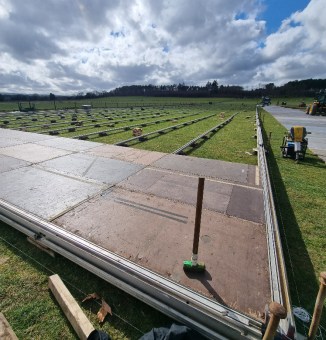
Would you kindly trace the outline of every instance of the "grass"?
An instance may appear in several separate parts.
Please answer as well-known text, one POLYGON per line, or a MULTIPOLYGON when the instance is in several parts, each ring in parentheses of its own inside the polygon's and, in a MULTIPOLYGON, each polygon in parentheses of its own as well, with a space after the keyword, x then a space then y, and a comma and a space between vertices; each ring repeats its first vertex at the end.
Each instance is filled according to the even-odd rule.
POLYGON ((306 107, 300 107, 301 102, 302 103, 305 103, 307 106, 313 103, 314 99, 315 98, 307 97, 290 98, 286 97, 278 97, 272 99, 272 104, 275 105, 281 105, 282 101, 283 102, 287 103, 284 105, 285 107, 299 109, 303 111, 306 111, 306 107))
MULTIPOLYGON (((263 118, 266 135, 272 132, 271 147, 269 151, 268 160, 280 227, 292 301, 294 305, 303 307, 312 313, 319 286, 319 273, 326 270, 326 258, 325 254, 326 244, 326 229, 325 225, 326 217, 326 164, 308 150, 305 160, 298 164, 290 159, 286 159, 281 156, 280 147, 284 133, 286 129, 269 114, 264 113, 263 118)), ((324 311, 321 324, 326 328, 326 315, 324 311)))
POLYGON ((189 155, 197 157, 210 158, 234 162, 256 165, 257 163, 257 158, 249 154, 258 142, 253 138, 255 134, 254 127, 254 115, 252 111, 250 112, 240 112, 231 122, 198 148, 190 152, 189 155))
MULTIPOLYGON (((27 243, 24 236, 12 228, 0 223, 1 236, 0 241, 0 309, 5 315, 19 337, 25 339, 76 339, 74 332, 47 288, 47 277, 53 272, 58 273, 65 281, 72 294, 80 304, 84 296, 95 291, 104 297, 112 307, 114 316, 104 323, 103 330, 109 332, 113 339, 137 339, 142 333, 171 322, 168 318, 63 258, 52 259, 27 243)), ((312 314, 318 287, 318 272, 326 270, 326 258, 324 254, 326 247, 325 227, 326 213, 326 187, 325 164, 308 151, 305 161, 298 164, 289 159, 282 159, 279 147, 286 129, 270 115, 264 112, 263 121, 266 136, 272 131, 271 147, 268 157, 283 245, 293 305, 305 307, 312 314)), ((162 119, 186 113, 196 112, 200 115, 180 119, 176 122, 170 122, 144 127, 144 133, 193 119, 216 112, 214 117, 134 145, 134 147, 156 151, 171 152, 196 136, 214 126, 221 120, 220 113, 224 112, 225 118, 236 112, 240 112, 230 123, 188 154, 194 156, 251 164, 256 164, 256 158, 245 153, 257 145, 254 136, 254 106, 257 100, 244 100, 224 99, 214 100, 210 106, 205 99, 191 101, 199 105, 188 106, 178 105, 188 101, 184 99, 166 99, 158 98, 153 107, 146 107, 143 113, 168 112, 162 119), (169 106, 163 107, 167 103, 176 103, 174 107, 169 106)), ((123 114, 140 111, 140 108, 121 108, 124 99, 126 105, 133 105, 138 102, 150 104, 150 98, 117 98, 115 114, 123 114)), ((124 131, 104 137, 91 139, 97 142, 112 143, 131 137, 131 131, 124 131)), ((97 305, 86 303, 81 306, 94 325, 98 325, 96 319, 97 305)), ((88 128, 74 133, 66 133, 59 135, 69 137, 107 128, 88 128)), ((134 122, 117 123, 115 127, 137 123, 136 118, 134 122)), ((326 328, 326 316, 324 311, 321 324, 326 328)), ((105 109, 94 110, 95 116, 105 109)))
MULTIPOLYGON (((56 100, 55 105, 53 101, 32 101, 31 104, 35 104, 35 108, 38 110, 55 110, 55 106, 57 110, 63 110, 67 108, 72 109, 79 108, 85 104, 90 104, 94 108, 113 108, 132 107, 159 106, 184 105, 208 104, 209 102, 216 103, 228 101, 232 101, 235 99, 215 98, 191 98, 169 97, 138 97, 132 96, 130 97, 125 96, 121 97, 112 97, 92 99, 70 100, 56 100)), ((17 102, 0 102, 0 111, 11 111, 18 110, 18 106, 17 102)), ((29 107, 29 102, 22 102, 22 107, 25 108, 29 107)))
MULTIPOLYGON (((176 119, 175 121, 162 122, 158 124, 149 125, 143 128, 142 126, 143 134, 151 132, 185 122, 187 122, 199 118, 209 115, 206 113, 204 114, 200 114, 193 116, 188 116, 176 119)), ((112 144, 123 140, 128 139, 133 137, 132 133, 132 129, 126 131, 122 130, 114 131, 107 136, 104 137, 92 136, 91 135, 92 141, 112 144)), ((117 124, 115 127, 120 127, 137 124, 139 123, 139 126, 144 123, 164 119, 170 118, 165 116, 163 117, 153 118, 139 121, 135 120, 136 121, 130 123, 126 122, 117 124)), ((84 134, 94 132, 93 128, 79 133, 80 134, 84 134)), ((178 115, 171 114, 170 117, 178 117, 178 115)), ((104 128, 97 128, 98 131, 100 131, 104 128)), ((104 129, 105 131, 107 128, 104 129)))
POLYGON ((170 324, 172 320, 162 314, 130 296, 64 258, 57 255, 54 259, 26 242, 26 237, 14 229, 0 222, 1 235, 0 242, 0 310, 6 317, 19 339, 78 339, 48 287, 48 276, 54 273, 59 274, 72 294, 95 327, 109 333, 113 339, 138 339, 144 332, 148 332, 154 327, 170 324), (100 307, 95 301, 80 303, 86 295, 96 291, 112 307, 113 317, 109 316, 103 325, 99 325, 96 319, 96 314, 100 307))

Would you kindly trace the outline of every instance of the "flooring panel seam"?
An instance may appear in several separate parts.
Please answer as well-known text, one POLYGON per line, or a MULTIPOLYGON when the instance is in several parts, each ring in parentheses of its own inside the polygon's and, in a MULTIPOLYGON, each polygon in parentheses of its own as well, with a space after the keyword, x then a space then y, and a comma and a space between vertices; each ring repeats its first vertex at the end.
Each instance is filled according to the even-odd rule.
POLYGON ((259 168, 260 167, 256 166, 255 173, 255 182, 256 186, 260 186, 261 184, 260 173, 259 168))
POLYGON ((233 216, 229 214, 228 211, 232 197, 233 192, 234 188, 235 187, 232 187, 229 200, 228 201, 227 206, 225 210, 225 215, 228 216, 233 216))
POLYGON ((51 148, 57 150, 65 152, 67 152, 67 154, 63 155, 61 155, 54 157, 50 159, 37 162, 33 162, 32 164, 37 164, 48 161, 49 160, 53 160, 57 159, 61 157, 64 157, 69 155, 76 154, 80 153, 80 151, 68 150, 56 147, 50 146, 45 146, 41 144, 37 144, 36 142, 31 142, 28 144, 32 144, 34 145, 43 147, 47 148, 51 148))
MULTIPOLYGON (((212 182, 224 184, 234 186, 242 187, 254 190, 262 191, 263 190, 260 186, 252 185, 254 186, 238 183, 240 182, 234 182, 221 179, 216 179, 212 177, 206 176, 205 175, 205 179, 212 182)), ((193 174, 185 174, 185 173, 173 170, 167 170, 165 169, 148 166, 144 168, 144 169, 152 171, 158 171, 163 172, 169 174, 176 174, 184 177, 197 178, 200 176, 193 174)))
POLYGON ((87 168, 82 174, 83 177, 86 176, 86 175, 95 163, 96 162, 98 158, 96 156, 91 163, 87 168))
MULTIPOLYGON (((150 166, 158 160, 159 160, 169 154, 165 154, 163 155, 159 158, 154 160, 148 164, 144 165, 145 164, 141 162, 142 159, 148 157, 146 156, 152 152, 157 152, 155 151, 148 151, 149 152, 145 155, 131 161, 130 160, 126 160, 124 156, 124 153, 114 154, 112 154, 108 156, 98 156, 108 159, 112 159, 124 161, 139 165, 150 166), (138 160, 139 158, 139 162, 138 160)), ((89 150, 82 151, 82 153, 88 153, 94 156, 97 155, 96 152, 92 151, 93 148, 89 150)), ((136 150, 147 151, 147 150, 132 148, 136 150)), ((106 144, 109 145, 113 145, 111 144, 106 144)), ((131 146, 130 149, 132 149, 131 146)))
POLYGON ((16 158, 11 156, 5 155, 0 154, 0 159, 1 161, 1 156, 11 158, 11 159, 16 160, 22 162, 28 163, 29 164, 25 164, 20 166, 15 167, 11 169, 0 172, 1 174, 6 173, 10 171, 12 171, 20 168, 32 166, 33 164, 31 162, 19 159, 16 158))
MULTIPOLYGON (((125 178, 120 181, 116 183, 115 182, 115 186, 119 186, 119 184, 124 182, 125 181, 126 181, 131 177, 136 175, 143 170, 147 168, 147 166, 146 165, 136 164, 140 166, 140 169, 139 169, 135 171, 131 174, 125 178)), ((122 161, 133 165, 135 164, 132 162, 126 161, 122 161)))
MULTIPOLYGON (((54 220, 59 218, 64 215, 77 208, 81 205, 86 203, 92 200, 92 199, 96 199, 97 197, 102 196, 103 193, 111 189, 114 185, 112 185, 105 188, 101 189, 100 190, 100 191, 92 195, 89 195, 88 197, 81 201, 69 207, 63 211, 54 216, 49 219, 48 218, 48 222, 52 222, 52 224, 54 220)), ((57 225, 59 227, 63 229, 62 227, 57 225)))
POLYGON ((89 178, 71 174, 61 171, 55 169, 51 169, 44 167, 38 163, 36 164, 31 164, 30 166, 36 169, 44 171, 48 173, 59 175, 66 178, 77 180, 83 183, 94 184, 105 186, 113 186, 100 181, 99 181, 89 178))
MULTIPOLYGON (((20 142, 14 145, 11 146, 23 145, 25 144, 29 144, 32 142, 22 142, 18 141, 20 142)), ((8 147, 12 147, 10 146, 0 146, 0 149, 7 148, 8 147)))
MULTIPOLYGON (((160 196, 156 194, 147 193, 139 190, 131 189, 127 189, 121 186, 115 185, 107 189, 114 189, 116 188, 117 190, 129 192, 139 194, 152 196, 169 201, 170 202, 175 202, 182 205, 187 206, 195 207, 196 203, 193 204, 182 201, 178 199, 173 199, 162 196, 160 196)), ((233 218, 239 220, 252 223, 259 226, 263 226, 266 224, 263 222, 258 222, 250 220, 245 219, 237 216, 231 215, 226 212, 224 213, 220 211, 205 207, 205 208, 202 209, 205 210, 212 212, 217 213, 224 216, 233 218)), ((228 205, 230 204, 230 200, 229 199, 228 205)), ((112 193, 110 191, 108 194, 112 193)))
MULTIPOLYGON (((42 136, 42 134, 34 132, 24 131, 19 130, 15 129, 4 128, 0 128, 0 133, 1 131, 2 130, 7 131, 11 131, 12 133, 17 132, 16 137, 9 136, 9 138, 21 139, 21 133, 33 134, 34 135, 42 136)), ((35 141, 21 141, 20 145, 21 144, 33 143, 47 140, 52 139, 56 138, 55 137, 49 136, 43 136, 46 138, 35 141)), ((8 137, 7 135, 6 137, 8 137)))
MULTIPOLYGON (((181 175, 186 175, 196 177, 204 177, 208 179, 217 179, 212 176, 204 175, 198 175, 194 173, 185 174, 184 172, 178 170, 168 169, 166 170, 169 171, 180 174, 181 175)), ((220 178, 219 177, 220 181, 224 181, 228 183, 232 183, 246 186, 245 184, 241 184, 241 182, 239 181, 232 181, 234 182, 227 180, 229 179, 221 178, 220 178)), ((164 169, 159 167, 155 167, 155 169, 164 170, 166 169, 164 169)))
POLYGON ((15 167, 15 168, 0 172, 0 175, 5 174, 12 171, 23 168, 31 167, 33 165, 31 164, 27 165, 26 165, 15 167))
MULTIPOLYGON (((62 157, 76 153, 77 152, 72 151, 55 148, 51 147, 46 147, 48 148, 52 148, 60 151, 67 152, 65 155, 59 155, 49 159, 33 162, 25 160, 21 158, 17 158, 12 156, 8 156, 14 158, 18 160, 23 160, 32 164, 30 165, 36 165, 40 163, 42 163, 49 160, 54 160, 59 158, 62 157)), ((29 143, 17 144, 19 145, 9 146, 11 147, 22 146, 20 145, 30 144, 43 147, 42 146, 44 145, 35 144, 34 142, 27 142, 29 143)), ((9 155, 3 154, 0 152, 1 155, 5 155, 7 156, 9 155)))

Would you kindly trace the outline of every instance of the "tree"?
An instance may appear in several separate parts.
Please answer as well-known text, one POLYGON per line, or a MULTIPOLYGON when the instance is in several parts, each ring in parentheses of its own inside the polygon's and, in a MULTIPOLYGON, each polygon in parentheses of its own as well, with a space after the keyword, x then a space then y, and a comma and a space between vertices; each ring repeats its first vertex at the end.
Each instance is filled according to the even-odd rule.
POLYGON ((184 82, 183 83, 179 83, 177 87, 178 89, 178 91, 184 91, 188 88, 187 87, 184 82))
POLYGON ((214 80, 211 85, 211 89, 212 93, 216 94, 218 91, 218 84, 216 80, 214 80))
POLYGON ((265 85, 265 89, 269 92, 273 91, 273 90, 275 87, 274 83, 269 83, 265 85))
POLYGON ((56 98, 54 94, 52 93, 50 93, 49 97, 50 101, 55 101, 56 98))

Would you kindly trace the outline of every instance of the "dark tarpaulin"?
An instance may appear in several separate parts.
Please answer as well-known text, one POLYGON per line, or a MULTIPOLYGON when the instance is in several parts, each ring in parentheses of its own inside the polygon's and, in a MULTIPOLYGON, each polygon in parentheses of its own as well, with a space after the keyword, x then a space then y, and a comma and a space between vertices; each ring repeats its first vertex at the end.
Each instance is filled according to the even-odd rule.
POLYGON ((204 340, 205 338, 195 331, 187 327, 182 325, 178 325, 173 323, 170 327, 166 327, 154 328, 149 332, 143 335, 139 340, 204 340))

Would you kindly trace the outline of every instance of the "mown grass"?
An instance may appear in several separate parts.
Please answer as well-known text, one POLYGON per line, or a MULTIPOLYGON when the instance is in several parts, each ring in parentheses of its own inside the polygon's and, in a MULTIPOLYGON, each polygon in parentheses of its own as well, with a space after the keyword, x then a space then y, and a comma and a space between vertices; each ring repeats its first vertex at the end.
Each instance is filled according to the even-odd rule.
POLYGON ((299 109, 303 111, 306 111, 306 106, 307 106, 313 103, 314 99, 315 98, 309 97, 294 98, 284 97, 278 97, 272 99, 272 104, 275 105, 282 105, 282 103, 286 103, 282 106, 289 108, 299 109), (301 105, 303 104, 307 105, 305 106, 301 105))
POLYGON ((254 128, 255 118, 253 111, 239 112, 230 123, 217 132, 214 136, 194 150, 190 151, 189 155, 197 157, 210 158, 234 162, 256 165, 257 163, 257 157, 251 155, 252 151, 256 147, 257 143, 255 137, 255 132, 254 128))
MULTIPOLYGON (((214 116, 196 123, 183 127, 181 127, 175 130, 170 130, 166 132, 162 135, 149 136, 149 140, 145 142, 141 143, 134 144, 133 147, 143 149, 154 151, 165 152, 169 153, 173 151, 195 137, 204 132, 211 127, 216 126, 220 122, 226 119, 221 120, 218 114, 214 114, 214 116)), ((207 114, 199 116, 195 116, 194 119, 206 116, 207 114)), ((182 121, 173 123, 176 124, 182 123, 182 121)), ((208 114, 212 114, 211 112, 208 114)))
MULTIPOLYGON (((133 125, 137 125, 142 128, 143 134, 151 132, 160 129, 175 125, 180 123, 185 122, 209 115, 206 113, 199 113, 193 116, 183 116, 178 113, 174 114, 170 114, 169 116, 165 116, 152 118, 147 118, 143 120, 136 120, 132 122, 125 122, 117 123, 113 128, 118 128, 133 125), (159 120, 168 119, 170 118, 176 118, 172 120, 174 121, 162 122, 158 124, 147 125, 146 127, 141 127, 141 124, 148 122, 153 122, 159 120)), ((112 144, 119 141, 133 137, 131 129, 126 131, 122 130, 115 131, 109 132, 109 135, 104 137, 98 137, 98 135, 90 136, 90 140, 97 142, 112 144)), ((109 129, 111 128, 106 128, 100 127, 102 128, 88 128, 73 134, 74 135, 83 135, 89 133, 97 132, 109 129)), ((63 133, 62 136, 69 137, 69 133, 63 133)))
POLYGON ((272 98, 272 104, 275 105, 281 105, 282 102, 286 102, 286 106, 287 105, 299 108, 299 105, 303 102, 308 105, 309 104, 311 104, 314 100, 314 98, 310 97, 296 97, 298 98, 290 97, 275 97, 277 98, 272 98))
MULTIPOLYGON (((268 160, 281 232, 284 252, 293 305, 304 307, 312 314, 319 286, 319 273, 326 270, 326 224, 326 164, 308 150, 305 160, 297 164, 292 160, 281 157, 280 147, 284 133, 287 130, 268 113, 263 113, 263 125, 267 136, 272 132, 271 147, 269 151, 268 160)), ((321 325, 326 328, 326 313, 323 313, 321 325)))
MULTIPOLYGON (((208 104, 209 102, 216 103, 226 100, 225 98, 192 98, 170 97, 138 97, 132 96, 130 97, 125 96, 121 97, 111 97, 91 99, 71 100, 56 100, 55 105, 53 101, 32 101, 31 104, 35 104, 36 110, 59 110, 79 108, 85 104, 90 105, 94 108, 111 108, 132 107, 155 106, 185 105, 208 104)), ((18 111, 18 106, 17 102, 0 102, 0 111, 18 111)), ((22 102, 22 108, 29 108, 29 102, 22 102)), ((233 99, 226 99, 228 101, 232 101, 233 99)))
POLYGON ((41 340, 50 339, 77 339, 76 335, 48 287, 48 276, 57 273, 64 281, 67 287, 95 327, 109 333, 113 339, 138 339, 144 332, 148 332, 154 327, 159 327, 170 324, 172 321, 164 315, 109 284, 64 258, 58 255, 54 259, 26 242, 26 237, 14 229, 0 222, 1 237, 0 242, 0 309, 11 325, 19 339, 37 339, 41 340), (86 295, 96 291, 112 308, 113 316, 108 316, 103 325, 99 325, 96 314, 100 307, 95 301, 81 302, 86 295))

